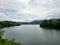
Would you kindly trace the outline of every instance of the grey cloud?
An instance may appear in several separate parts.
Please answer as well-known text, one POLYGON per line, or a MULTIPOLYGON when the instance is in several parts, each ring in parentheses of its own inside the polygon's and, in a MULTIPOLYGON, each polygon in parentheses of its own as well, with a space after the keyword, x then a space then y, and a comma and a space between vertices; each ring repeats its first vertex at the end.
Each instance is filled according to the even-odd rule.
POLYGON ((50 8, 54 8, 52 7, 56 8, 56 7, 60 8, 60 0, 31 0, 30 3, 31 6, 35 7, 39 7, 50 8))
MULTIPOLYGON (((12 18, 13 19, 17 18, 18 19, 29 20, 30 19, 35 20, 33 19, 41 18, 42 16, 42 19, 44 15, 46 17, 48 15, 56 13, 56 12, 60 12, 60 0, 30 0, 30 2, 26 4, 24 2, 24 4, 20 2, 16 2, 19 0, 0 0, 0 12, 4 13, 5 16, 6 14, 5 18, 7 15, 9 19, 12 18)), ((26 2, 26 1, 25 0, 25 2, 26 2)), ((3 18, 4 18, 5 17, 3 17, 3 18)), ((59 14, 60 14, 60 13, 59 13, 59 14)))

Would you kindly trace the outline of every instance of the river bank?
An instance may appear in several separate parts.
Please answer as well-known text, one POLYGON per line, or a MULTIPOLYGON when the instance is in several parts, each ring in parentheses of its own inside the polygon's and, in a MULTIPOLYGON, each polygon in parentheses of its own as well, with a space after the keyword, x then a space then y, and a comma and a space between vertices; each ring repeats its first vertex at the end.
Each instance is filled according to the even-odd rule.
POLYGON ((18 22, 8 21, 0 21, 0 28, 9 27, 15 26, 19 26, 21 24, 16 23, 18 22))
MULTIPOLYGON (((22 45, 20 43, 16 43, 14 39, 10 40, 9 39, 3 38, 4 30, 0 30, 0 45, 22 45)), ((18 22, 7 21, 0 21, 0 28, 9 27, 14 26, 18 26, 21 25, 16 23, 18 22)))

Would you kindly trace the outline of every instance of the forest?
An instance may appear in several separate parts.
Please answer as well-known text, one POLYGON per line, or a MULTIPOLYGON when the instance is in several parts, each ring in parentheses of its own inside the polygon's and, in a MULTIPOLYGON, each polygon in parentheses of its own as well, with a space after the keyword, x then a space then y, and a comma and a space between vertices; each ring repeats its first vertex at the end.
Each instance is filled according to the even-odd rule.
POLYGON ((52 19, 48 20, 44 20, 40 25, 40 27, 48 28, 59 29, 60 29, 60 19, 52 19))

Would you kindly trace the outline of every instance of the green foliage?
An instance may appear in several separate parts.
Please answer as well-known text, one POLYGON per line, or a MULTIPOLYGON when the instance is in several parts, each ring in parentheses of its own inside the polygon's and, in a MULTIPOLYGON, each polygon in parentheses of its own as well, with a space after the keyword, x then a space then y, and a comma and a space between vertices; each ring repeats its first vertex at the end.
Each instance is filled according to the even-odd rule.
POLYGON ((22 45, 19 43, 17 43, 13 40, 4 39, 0 37, 0 45, 19 45, 17 44, 22 45))
POLYGON ((53 19, 49 20, 45 20, 41 23, 43 24, 40 24, 41 27, 52 28, 56 29, 60 29, 60 19, 53 19))
POLYGON ((10 40, 2 38, 2 36, 4 32, 4 30, 0 30, 0 45, 22 45, 20 43, 16 43, 14 39, 12 40, 10 40))
MULTIPOLYGON (((10 40, 2 38, 2 36, 4 32, 4 30, 0 30, 0 45, 22 45, 20 43, 16 43, 14 39, 12 40, 10 40)), ((0 21, 0 28, 13 26, 16 26, 21 25, 16 23, 17 22, 7 21, 0 21)))
POLYGON ((7 21, 0 21, 0 28, 7 27, 16 26, 21 25, 16 23, 17 22, 7 21))
MULTIPOLYGON (((2 36, 4 32, 4 30, 0 30, 0 45, 22 45, 20 43, 16 43, 14 39, 12 40, 4 39, 2 36)), ((15 22, 11 22, 3 21, 5 22, 0 22, 0 28, 12 26, 15 26, 17 24, 15 22)))
POLYGON ((5 31, 4 30, 0 30, 0 38, 2 36, 5 31))

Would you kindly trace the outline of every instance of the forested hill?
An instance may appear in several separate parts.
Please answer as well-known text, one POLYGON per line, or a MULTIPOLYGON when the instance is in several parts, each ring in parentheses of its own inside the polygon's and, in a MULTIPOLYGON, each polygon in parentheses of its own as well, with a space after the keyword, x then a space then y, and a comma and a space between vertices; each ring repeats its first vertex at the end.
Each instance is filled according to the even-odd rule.
POLYGON ((60 19, 52 19, 48 20, 44 20, 40 25, 40 27, 48 28, 59 29, 60 29, 60 19))

